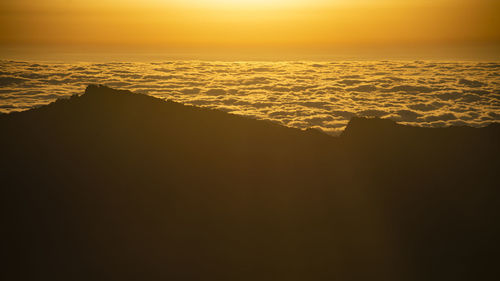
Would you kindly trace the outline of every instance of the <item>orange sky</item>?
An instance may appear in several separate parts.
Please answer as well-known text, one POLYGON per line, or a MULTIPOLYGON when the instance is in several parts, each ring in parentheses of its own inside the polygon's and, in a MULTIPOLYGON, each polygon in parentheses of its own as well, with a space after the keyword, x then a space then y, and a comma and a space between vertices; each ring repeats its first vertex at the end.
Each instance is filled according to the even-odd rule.
POLYGON ((200 52, 218 50, 230 50, 235 53, 251 50, 270 50, 288 52, 315 52, 319 50, 326 53, 330 50, 370 50, 406 48, 414 50, 452 47, 457 50, 469 50, 479 46, 487 46, 492 57, 498 56, 498 47, 500 43, 500 1, 490 0, 290 0, 82 0, 2 0, 0 7, 0 44, 4 47, 56 48, 61 49, 87 48, 109 50, 196 50, 200 52))

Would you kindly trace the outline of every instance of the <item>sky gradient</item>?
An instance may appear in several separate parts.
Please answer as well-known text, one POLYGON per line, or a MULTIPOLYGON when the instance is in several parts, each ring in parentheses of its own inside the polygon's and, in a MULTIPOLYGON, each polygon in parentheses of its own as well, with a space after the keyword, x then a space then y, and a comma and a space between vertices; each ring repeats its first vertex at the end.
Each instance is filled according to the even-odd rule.
POLYGON ((359 53, 396 53, 400 50, 415 55, 427 53, 437 56, 456 52, 456 57, 478 55, 494 59, 498 58, 500 41, 500 21, 497 16, 500 9, 500 2, 492 0, 410 0, 406 1, 386 0, 294 0, 290 1, 278 0, 237 1, 225 0, 98 0, 4 0, 0 5, 0 44, 4 49, 59 50, 97 51, 164 52, 190 52, 205 53, 218 52, 235 55, 252 53, 281 54, 319 53, 324 54, 359 53))

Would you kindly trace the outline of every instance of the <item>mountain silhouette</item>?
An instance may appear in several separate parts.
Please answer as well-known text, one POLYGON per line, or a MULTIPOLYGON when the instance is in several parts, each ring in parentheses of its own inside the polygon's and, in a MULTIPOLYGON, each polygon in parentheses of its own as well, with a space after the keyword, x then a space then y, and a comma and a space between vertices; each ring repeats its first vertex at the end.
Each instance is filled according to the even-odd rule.
POLYGON ((353 118, 340 137, 333 137, 316 130, 301 130, 212 110, 184 105, 126 91, 91 85, 84 93, 27 111, 0 115, 1 175, 4 220, 2 229, 4 262, 1 280, 364 280, 496 280, 497 276, 500 231, 498 227, 499 204, 500 124, 481 128, 460 127, 426 128, 405 126, 385 119, 353 118))

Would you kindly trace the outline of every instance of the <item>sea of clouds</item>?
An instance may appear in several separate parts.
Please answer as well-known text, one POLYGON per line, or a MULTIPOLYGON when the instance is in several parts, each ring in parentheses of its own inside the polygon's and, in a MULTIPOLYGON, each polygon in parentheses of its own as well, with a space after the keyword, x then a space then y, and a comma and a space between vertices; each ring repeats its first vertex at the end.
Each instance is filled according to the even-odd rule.
POLYGON ((0 61, 0 112, 20 111, 52 102, 56 99, 82 93, 88 84, 101 84, 192 105, 213 108, 254 118, 270 120, 288 126, 300 128, 317 128, 331 134, 339 134, 352 116, 369 116, 389 118, 405 124, 433 127, 456 125, 484 126, 500 120, 500 63, 470 62, 383 61, 307 62, 234 62, 177 61, 154 63, 42 63, 11 61, 0 61))

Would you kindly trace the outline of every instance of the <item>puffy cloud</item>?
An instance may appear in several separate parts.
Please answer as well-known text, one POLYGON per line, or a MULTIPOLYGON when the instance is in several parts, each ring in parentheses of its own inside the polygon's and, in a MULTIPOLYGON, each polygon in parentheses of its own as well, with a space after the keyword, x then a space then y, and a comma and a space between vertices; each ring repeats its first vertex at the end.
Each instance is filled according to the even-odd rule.
POLYGON ((353 117, 356 116, 356 113, 348 111, 331 111, 331 114, 335 116, 339 116, 345 119, 345 120, 349 120, 353 117))
POLYGON ((182 93, 188 95, 195 95, 200 93, 201 91, 201 89, 199 88, 186 88, 179 91, 182 93))
POLYGON ((408 108, 415 110, 427 112, 429 111, 433 111, 440 108, 444 106, 444 104, 439 102, 433 102, 431 103, 424 103, 412 104, 408 105, 408 108))
POLYGON ((18 84, 20 84, 28 80, 26 79, 15 77, 3 76, 1 77, 0 78, 0 85, 1 87, 13 85, 18 84))
POLYGON ((344 128, 350 118, 357 115, 384 117, 409 124, 428 126, 463 125, 482 126, 498 120, 500 112, 500 67, 498 63, 478 63, 404 62, 393 61, 365 62, 348 61, 344 62, 217 62, 181 61, 146 63, 42 63, 0 61, 0 112, 12 112, 48 103, 59 97, 82 93, 88 83, 97 83, 129 90, 192 105, 214 108, 254 118, 264 119, 299 128, 316 128, 328 133, 337 134, 344 128))
POLYGON ((487 114, 495 120, 500 120, 500 114, 496 112, 490 112, 487 114))
POLYGON ((266 77, 253 77, 242 81, 241 84, 244 85, 254 85, 265 84, 269 84, 271 81, 271 79, 266 77))
POLYGON ((372 85, 362 85, 360 86, 346 89, 349 91, 358 92, 373 92, 377 90, 377 87, 372 85))
POLYGON ((227 92, 223 89, 210 89, 203 93, 206 95, 212 96, 225 95, 226 93, 227 92))
POLYGON ((345 80, 338 81, 339 84, 348 85, 346 86, 351 86, 365 82, 362 80, 357 80, 347 79, 345 80))
POLYGON ((463 78, 461 79, 460 79, 458 83, 461 85, 467 86, 469 87, 476 88, 481 87, 486 85, 485 83, 478 81, 470 80, 463 78))
POLYGON ((411 122, 418 120, 416 119, 418 118, 422 116, 422 115, 416 112, 408 110, 399 110, 395 113, 400 117, 396 119, 396 121, 411 122))
POLYGON ((370 117, 383 117, 389 115, 389 112, 384 111, 382 110, 378 110, 371 109, 367 110, 359 111, 357 115, 361 116, 370 117))
POLYGON ((445 92, 437 94, 436 93, 436 97, 442 100, 448 101, 449 100, 455 100, 461 97, 462 97, 463 93, 454 91, 456 92, 445 92))
POLYGON ((452 113, 443 113, 445 114, 437 115, 426 116, 424 119, 426 122, 446 121, 455 120, 458 118, 452 113))
POLYGON ((416 93, 429 93, 433 91, 435 91, 431 88, 426 86, 408 85, 398 85, 400 86, 395 86, 389 89, 385 89, 386 92, 397 92, 416 93))
POLYGON ((330 102, 316 101, 305 101, 303 102, 297 102, 296 104, 308 107, 321 109, 326 110, 328 110, 332 108, 332 106, 330 102))
POLYGON ((461 100, 467 103, 471 103, 473 102, 480 101, 482 99, 481 96, 474 94, 466 94, 461 97, 461 100))

